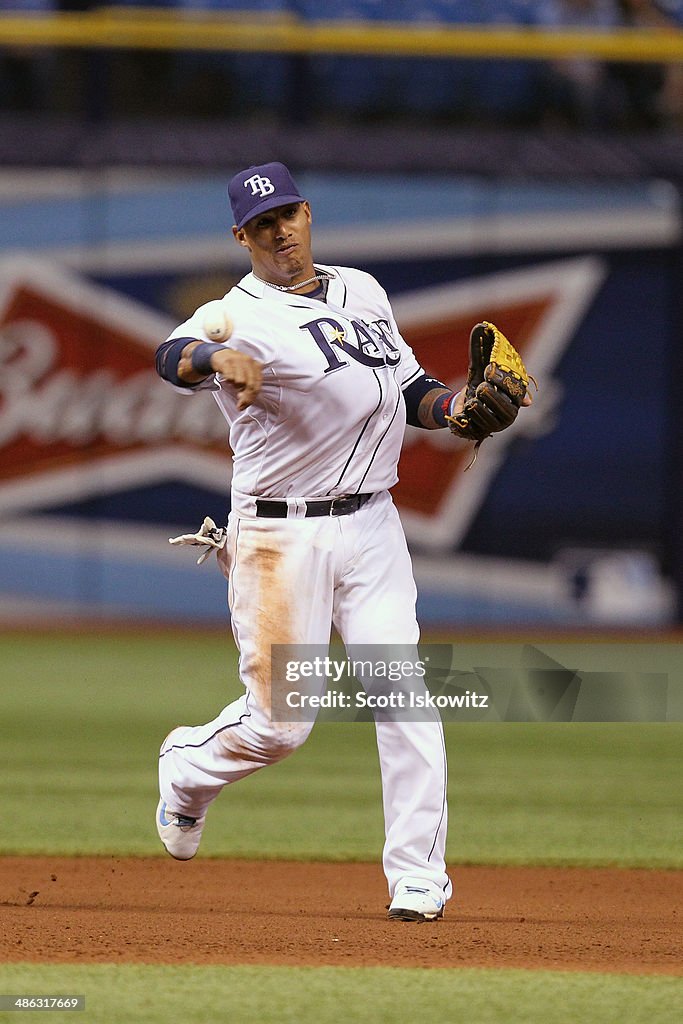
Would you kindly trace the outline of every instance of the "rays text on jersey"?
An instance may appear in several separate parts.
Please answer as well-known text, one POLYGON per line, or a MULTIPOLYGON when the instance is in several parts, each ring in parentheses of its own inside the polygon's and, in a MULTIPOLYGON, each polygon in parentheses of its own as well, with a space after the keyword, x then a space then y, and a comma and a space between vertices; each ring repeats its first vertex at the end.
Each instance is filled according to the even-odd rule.
POLYGON ((348 361, 340 357, 340 350, 356 361, 369 367, 394 366, 400 361, 400 354, 391 334, 391 328, 388 320, 379 320, 369 323, 358 320, 349 320, 349 329, 333 317, 326 316, 317 318, 300 326, 300 330, 308 331, 326 360, 327 366, 324 372, 329 373, 348 365, 348 361))

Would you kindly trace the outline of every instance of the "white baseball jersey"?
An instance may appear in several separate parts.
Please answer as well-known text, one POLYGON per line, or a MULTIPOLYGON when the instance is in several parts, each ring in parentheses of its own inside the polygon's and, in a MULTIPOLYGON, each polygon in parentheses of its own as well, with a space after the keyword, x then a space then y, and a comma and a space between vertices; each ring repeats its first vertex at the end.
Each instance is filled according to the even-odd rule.
MULTIPOLYGON (((233 494, 279 498, 311 498, 385 490, 395 484, 406 419, 401 390, 424 372, 398 330, 386 293, 372 276, 356 269, 315 265, 332 276, 325 301, 276 290, 249 273, 223 299, 236 328, 227 345, 250 355, 263 364, 263 386, 254 404, 238 412, 236 388, 213 377, 202 386, 216 388, 214 396, 230 427, 230 442, 234 455, 233 494)), ((201 307, 170 336, 206 338, 201 326, 205 307, 201 307)))

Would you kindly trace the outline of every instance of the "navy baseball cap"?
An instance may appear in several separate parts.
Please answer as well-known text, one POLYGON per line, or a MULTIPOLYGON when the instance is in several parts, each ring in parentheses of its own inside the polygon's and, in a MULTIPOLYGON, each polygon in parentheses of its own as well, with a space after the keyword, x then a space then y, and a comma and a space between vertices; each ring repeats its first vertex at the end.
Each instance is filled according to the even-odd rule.
POLYGON ((250 219, 273 208, 291 203, 304 201, 286 166, 278 161, 250 167, 236 174, 231 180, 228 186, 228 194, 236 227, 241 228, 250 219))

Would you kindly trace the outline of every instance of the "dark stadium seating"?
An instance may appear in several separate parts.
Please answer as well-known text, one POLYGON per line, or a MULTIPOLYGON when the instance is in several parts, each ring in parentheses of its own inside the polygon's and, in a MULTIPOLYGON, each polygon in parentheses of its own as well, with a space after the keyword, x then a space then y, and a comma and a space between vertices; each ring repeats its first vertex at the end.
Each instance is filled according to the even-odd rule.
MULTIPOLYGON (((662 115, 658 100, 667 74, 660 66, 611 65, 597 69, 595 86, 585 90, 580 80, 572 81, 570 62, 560 68, 546 61, 438 58, 333 54, 221 53, 216 51, 161 53, 133 50, 100 59, 101 115, 173 113, 200 117, 255 115, 267 119, 285 117, 292 122, 402 119, 477 126, 533 126, 547 121, 581 127, 654 127, 662 115)), ((661 0, 648 6, 647 21, 643 21, 643 8, 629 0, 595 0, 591 6, 570 0, 326 0, 208 0, 1 0, 2 11, 40 15, 51 11, 105 8, 169 8, 186 17, 205 11, 229 19, 244 11, 254 19, 293 18, 300 22, 395 21, 411 25, 516 24, 550 29, 562 27, 608 28, 652 23, 652 16, 671 26, 683 23, 683 0, 661 0)), ((67 110, 80 87, 83 95, 81 106, 92 106, 92 89, 67 72, 66 82, 50 83, 52 68, 88 63, 73 55, 52 60, 51 55, 0 50, 0 108, 67 110)))

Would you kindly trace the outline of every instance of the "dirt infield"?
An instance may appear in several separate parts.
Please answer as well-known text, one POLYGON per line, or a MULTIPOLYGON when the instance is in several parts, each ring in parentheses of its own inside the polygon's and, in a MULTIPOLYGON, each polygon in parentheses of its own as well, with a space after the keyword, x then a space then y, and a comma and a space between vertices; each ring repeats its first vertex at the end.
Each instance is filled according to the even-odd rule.
POLYGON ((461 867, 452 871, 456 893, 442 921, 419 925, 386 920, 384 880, 378 865, 196 859, 182 864, 167 858, 8 857, 0 858, 0 956, 6 961, 59 962, 120 962, 228 964, 446 966, 518 967, 683 974, 683 931, 680 926, 683 901, 683 872, 667 871, 509 867, 461 867))

